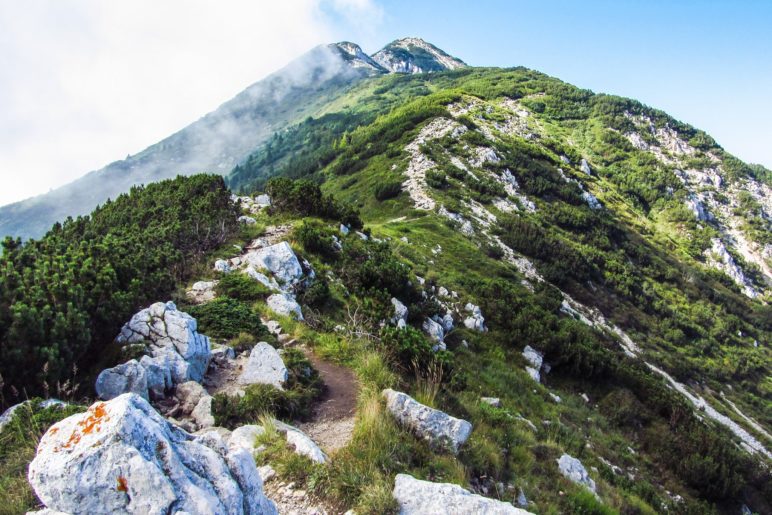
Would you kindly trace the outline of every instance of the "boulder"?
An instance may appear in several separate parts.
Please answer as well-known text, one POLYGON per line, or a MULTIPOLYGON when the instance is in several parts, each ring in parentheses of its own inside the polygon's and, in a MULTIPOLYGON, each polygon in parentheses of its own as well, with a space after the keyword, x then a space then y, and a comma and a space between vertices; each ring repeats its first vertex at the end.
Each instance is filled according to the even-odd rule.
POLYGON ((580 166, 581 171, 588 175, 592 175, 592 171, 586 159, 581 159, 580 166))
POLYGON ((295 317, 298 320, 304 320, 301 308, 293 295, 286 293, 278 293, 270 296, 266 299, 267 306, 270 310, 279 315, 295 317))
POLYGON ((499 515, 526 515, 531 513, 515 507, 512 504, 474 494, 458 485, 450 483, 437 483, 420 480, 406 474, 396 474, 393 495, 399 506, 399 515, 436 515, 440 514, 451 515, 474 514, 499 515))
POLYGON ((528 373, 535 381, 540 382, 540 372, 543 362, 543 355, 534 349, 529 344, 523 350, 522 354, 525 359, 531 366, 525 368, 528 373))
POLYGON ((526 366, 525 369, 528 374, 534 381, 539 382, 540 382, 540 371, 532 367, 526 366))
POLYGON ((246 263, 253 266, 257 270, 264 269, 270 272, 276 280, 283 284, 283 286, 288 287, 300 281, 304 275, 302 267, 293 250, 287 242, 281 242, 276 244, 251 251, 244 256, 246 263))
POLYGON ((150 399, 161 399, 165 397, 166 393, 173 385, 170 368, 165 363, 164 359, 154 358, 146 355, 141 357, 139 363, 145 370, 148 392, 150 399))
POLYGON ((561 473, 568 479, 573 482, 584 486, 594 493, 596 492, 596 486, 594 481, 589 476, 584 466, 578 459, 574 458, 567 454, 563 454, 557 461, 561 473))
POLYGON ((481 312, 480 307, 470 303, 466 303, 465 309, 470 315, 464 319, 463 323, 465 327, 469 329, 478 331, 483 332, 487 330, 484 324, 484 318, 481 312))
POLYGON ((234 448, 239 447, 247 450, 250 452, 254 452, 255 448, 255 443, 258 436, 262 435, 265 431, 263 427, 258 425, 244 425, 232 431, 228 442, 229 448, 234 448))
POLYGON ((190 415, 193 420, 199 429, 202 429, 214 426, 215 420, 212 411, 212 403, 213 399, 212 396, 207 394, 201 398, 193 410, 190 415))
POLYGON ((435 315, 431 318, 436 322, 442 327, 444 334, 450 333, 454 327, 454 322, 453 317, 451 312, 446 312, 441 318, 439 315, 435 315))
POLYGON ((72 514, 103 513, 187 513, 191 515, 216 513, 229 514, 277 514, 276 506, 263 493, 261 480, 251 454, 243 449, 228 450, 217 433, 212 431, 200 436, 191 435, 167 422, 139 395, 125 394, 107 402, 99 402, 91 406, 87 412, 71 416, 52 426, 41 439, 36 456, 29 466, 28 479, 39 499, 50 509, 72 514))
POLYGON ((276 426, 278 431, 284 433, 287 441, 297 454, 302 455, 317 463, 322 464, 326 463, 329 459, 313 440, 300 430, 290 425, 279 421, 275 421, 276 426))
POLYGON ((248 266, 246 270, 246 274, 250 277, 261 283, 269 289, 274 291, 278 291, 281 289, 275 279, 267 277, 267 276, 255 270, 253 266, 248 266))
POLYGON ((438 447, 449 450, 455 454, 470 436, 472 429, 471 423, 451 416, 443 412, 419 403, 407 394, 388 389, 382 392, 389 410, 399 423, 412 431, 418 436, 438 447))
POLYGON ((148 355, 155 359, 156 364, 168 368, 174 384, 191 380, 201 382, 208 367, 211 355, 209 338, 197 332, 197 321, 186 313, 178 310, 173 302, 162 303, 158 302, 136 313, 122 329, 115 341, 121 344, 145 343, 148 355))
POLYGON ((214 265, 214 270, 223 273, 228 273, 232 270, 228 262, 222 259, 217 259, 214 265))
POLYGON ((281 357, 276 350, 272 346, 265 342, 259 342, 251 351, 250 355, 246 363, 244 364, 242 372, 238 379, 238 384, 242 385, 261 384, 269 384, 281 390, 283 389, 283 383, 287 381, 288 377, 288 371, 281 357))
POLYGON ((244 215, 238 217, 238 222, 247 225, 254 225, 256 224, 256 220, 252 217, 244 215))
POLYGON ((104 370, 98 375, 95 386, 96 393, 99 398, 105 400, 109 400, 125 393, 133 393, 138 395, 145 399, 148 399, 148 386, 145 368, 136 360, 133 359, 125 363, 104 370))
POLYGON ((342 235, 348 235, 350 231, 349 227, 347 225, 341 224, 339 230, 342 235))
POLYGON ((422 326, 423 330, 427 333, 431 340, 438 343, 442 343, 444 338, 444 330, 442 326, 438 323, 430 318, 426 318, 422 326))
POLYGON ((218 282, 219 281, 198 281, 192 285, 191 289, 186 292, 186 297, 195 303, 203 303, 211 301, 215 298, 216 294, 214 289, 218 282))
POLYGON ((395 324, 399 324, 400 319, 405 322, 407 321, 408 313, 408 309, 401 301, 396 298, 392 297, 391 302, 394 308, 394 317, 390 320, 395 324))
POLYGON ((499 398, 495 397, 481 397, 481 402, 485 403, 497 408, 501 407, 501 402, 499 398))
POLYGON ((260 208, 262 208, 271 206, 271 200, 269 195, 265 194, 260 194, 262 195, 257 195, 254 200, 256 205, 260 208))

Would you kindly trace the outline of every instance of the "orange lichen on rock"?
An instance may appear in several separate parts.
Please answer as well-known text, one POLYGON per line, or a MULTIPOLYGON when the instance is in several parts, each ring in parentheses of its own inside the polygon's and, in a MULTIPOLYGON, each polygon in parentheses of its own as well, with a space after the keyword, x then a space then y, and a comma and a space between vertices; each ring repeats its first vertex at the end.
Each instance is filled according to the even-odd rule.
POLYGON ((117 484, 116 490, 120 492, 128 492, 128 487, 126 478, 122 476, 118 476, 117 480, 118 486, 117 484))
POLYGON ((89 408, 88 415, 78 423, 76 429, 73 431, 68 440, 61 448, 69 448, 79 443, 83 435, 87 435, 99 431, 101 424, 110 419, 102 401, 89 408))

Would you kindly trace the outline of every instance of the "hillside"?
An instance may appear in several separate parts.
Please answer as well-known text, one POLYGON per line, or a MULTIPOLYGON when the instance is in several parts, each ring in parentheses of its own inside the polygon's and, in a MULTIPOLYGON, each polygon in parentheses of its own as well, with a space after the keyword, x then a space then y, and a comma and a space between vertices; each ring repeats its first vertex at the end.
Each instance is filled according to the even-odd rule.
POLYGON ((302 97, 303 113, 252 140, 223 175, 193 175, 133 189, 85 217, 59 224, 37 242, 6 239, 0 264, 0 347, 3 407, 33 396, 66 398, 67 404, 28 402, 0 421, 0 504, 14 514, 42 505, 68 513, 151 506, 161 511, 272 513, 436 513, 443 505, 462 513, 767 513, 772 512, 772 377, 770 349, 772 330, 772 172, 736 159, 704 132, 636 101, 583 90, 530 69, 473 68, 420 39, 405 37, 370 57, 350 42, 324 48, 356 78, 331 78, 319 96, 302 97))
MULTIPOLYGON (((421 48, 415 48, 417 38, 406 38, 410 51, 418 50, 416 61, 422 68, 397 69, 385 68, 364 53, 358 45, 346 42, 316 47, 273 74, 247 88, 235 97, 180 131, 136 154, 110 164, 71 183, 45 194, 0 208, 0 235, 28 238, 42 236, 54 222, 62 222, 68 217, 86 215, 99 204, 129 190, 132 186, 200 172, 227 174, 270 136, 326 109, 352 86, 364 78, 394 72, 438 71, 459 66, 461 62, 425 42, 421 48)), ((380 56, 399 43, 394 42, 374 56, 380 56)))

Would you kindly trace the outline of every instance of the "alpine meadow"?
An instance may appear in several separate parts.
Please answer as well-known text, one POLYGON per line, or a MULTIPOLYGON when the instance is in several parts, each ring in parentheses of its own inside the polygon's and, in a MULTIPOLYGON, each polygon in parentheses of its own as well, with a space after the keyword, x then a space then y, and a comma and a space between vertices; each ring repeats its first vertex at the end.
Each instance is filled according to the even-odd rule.
POLYGON ((315 48, 172 136, 50 193, 0 208, 0 408, 0 513, 317 514, 770 514, 772 504, 772 171, 729 155, 708 133, 635 100, 586 90, 531 69, 471 66, 420 38, 396 39, 371 56, 349 41, 315 48))

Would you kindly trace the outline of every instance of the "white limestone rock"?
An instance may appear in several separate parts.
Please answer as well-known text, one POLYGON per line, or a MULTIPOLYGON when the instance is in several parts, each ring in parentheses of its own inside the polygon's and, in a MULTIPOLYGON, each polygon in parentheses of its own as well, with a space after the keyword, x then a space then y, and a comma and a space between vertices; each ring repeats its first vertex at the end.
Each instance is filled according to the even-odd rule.
POLYGON ((232 431, 228 443, 229 448, 243 448, 250 452, 254 452, 255 450, 257 437, 263 434, 265 431, 262 426, 251 424, 253 425, 248 425, 242 426, 232 431))
POLYGON ((395 391, 391 389, 387 389, 382 392, 389 410, 399 423, 412 431, 418 436, 438 447, 446 449, 455 454, 471 435, 472 425, 467 421, 453 417, 443 412, 421 404, 405 393, 395 391))
POLYGON ((229 273, 231 270, 230 264, 225 260, 221 259, 217 259, 214 265, 214 270, 218 272, 225 273, 229 273))
POLYGON ((278 281, 286 288, 298 282, 305 276, 301 265, 296 255, 288 243, 284 241, 279 243, 250 251, 244 257, 245 262, 253 267, 257 270, 263 269, 269 271, 277 281, 278 281))
POLYGON ((391 302, 394 308, 394 315, 392 319, 391 318, 392 323, 399 324, 399 320, 400 321, 406 322, 408 315, 408 309, 398 298, 391 298, 391 302))
POLYGON ((269 384, 283 391, 283 384, 288 380, 288 371, 280 355, 272 346, 265 342, 259 342, 251 351, 248 361, 244 364, 242 372, 238 379, 238 384, 242 385, 261 384, 269 384))
POLYGON ((173 387, 173 382, 170 368, 166 365, 164 360, 145 355, 140 358, 139 364, 145 369, 148 393, 151 399, 160 399, 165 398, 167 390, 173 387))
POLYGON ((257 195, 255 198, 255 204, 260 208, 262 208, 271 206, 271 200, 269 195, 265 194, 260 194, 262 195, 257 195))
POLYGON ((399 515, 456 515, 475 514, 498 515, 527 515, 531 513, 515 507, 512 504, 474 494, 455 484, 449 483, 437 483, 420 480, 406 474, 396 474, 393 495, 399 506, 399 515))
POLYGON ((468 302, 464 309, 470 314, 463 321, 465 327, 471 330, 475 330, 481 332, 483 332, 487 330, 484 323, 484 319, 480 307, 468 302))
POLYGON ((214 299, 216 295, 215 288, 219 281, 198 281, 192 285, 191 289, 186 292, 186 297, 195 303, 199 304, 208 302, 214 299))
POLYGON ((276 280, 265 275, 258 271, 251 265, 246 268, 246 274, 253 279, 259 282, 265 286, 269 289, 273 291, 280 291, 280 287, 276 280))
POLYGON ((480 401, 482 402, 490 405, 497 408, 501 407, 501 403, 500 398, 494 397, 481 397, 480 401))
POLYGON ((522 353, 527 362, 531 365, 526 367, 527 372, 536 382, 540 382, 540 372, 543 362, 543 355, 534 349, 528 344, 524 349, 522 353))
POLYGON ((582 485, 588 488, 591 492, 596 493, 596 486, 594 481, 589 476, 584 466, 578 459, 574 458, 567 454, 563 454, 557 461, 561 473, 572 482, 582 485))
POLYGON ((301 307, 296 300, 293 295, 286 293, 278 293, 270 296, 265 300, 269 309, 278 315, 289 316, 293 317, 300 321, 304 320, 301 307))
POLYGON ((244 215, 240 216, 239 215, 238 222, 247 225, 254 225, 256 224, 256 220, 252 217, 244 215))
POLYGON ((288 424, 279 421, 275 421, 278 431, 284 433, 287 441, 296 453, 304 456, 317 463, 323 464, 329 460, 327 456, 312 439, 300 430, 288 424))
POLYGON ((201 382, 210 362, 210 345, 209 338, 197 332, 197 321, 186 313, 178 310, 173 302, 162 303, 158 302, 135 314, 128 323, 124 325, 115 341, 121 344, 145 343, 148 355, 156 359, 156 363, 169 369, 174 384, 192 380, 201 382))
POLYGON ((581 171, 588 175, 592 175, 592 171, 586 159, 581 159, 580 167, 581 171))
POLYGON ((263 495, 262 484, 252 456, 241 448, 229 452, 217 433, 209 432, 202 436, 193 436, 167 422, 139 395, 125 394, 107 402, 99 402, 91 406, 87 412, 69 417, 52 426, 41 439, 36 456, 29 467, 28 478, 36 494, 49 509, 73 514, 90 513, 187 513, 191 515, 216 513, 231 514, 277 514, 276 506, 263 495))
POLYGON ((104 370, 98 375, 95 386, 96 393, 99 398, 103 400, 109 400, 125 393, 133 393, 138 395, 145 399, 148 399, 148 387, 145 369, 137 360, 133 359, 125 363, 104 370))
POLYGON ((437 322, 430 318, 426 318, 422 326, 423 330, 427 333, 431 340, 437 343, 442 343, 444 338, 444 330, 442 326, 437 322))

